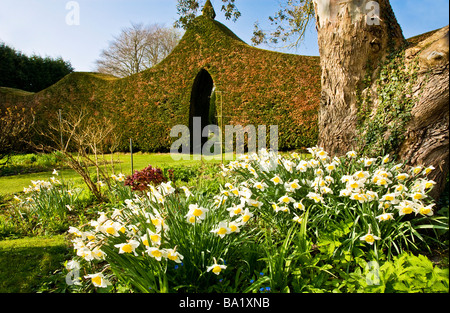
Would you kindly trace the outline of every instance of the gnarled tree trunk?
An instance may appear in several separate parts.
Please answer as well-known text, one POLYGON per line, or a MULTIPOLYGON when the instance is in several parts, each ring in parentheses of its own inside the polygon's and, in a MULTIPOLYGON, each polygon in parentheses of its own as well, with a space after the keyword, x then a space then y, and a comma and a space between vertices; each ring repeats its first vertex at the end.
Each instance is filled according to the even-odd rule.
MULTIPOLYGON (((319 117, 319 145, 331 153, 339 155, 353 149, 364 150, 364 140, 356 139, 369 134, 362 127, 373 119, 381 103, 400 101, 396 99, 386 100, 380 90, 380 74, 385 72, 385 62, 391 58, 393 52, 401 52, 403 71, 410 71, 403 77, 412 77, 407 79, 405 91, 406 97, 415 99, 412 109, 405 106, 400 113, 405 126, 396 130, 401 130, 400 143, 388 145, 384 152, 397 155, 411 165, 433 165, 437 169, 428 176, 438 182, 433 195, 438 196, 445 186, 445 179, 448 172, 449 140, 449 113, 447 105, 449 99, 448 78, 449 57, 448 52, 448 26, 427 37, 417 39, 413 44, 406 41, 388 0, 371 1, 363 0, 314 0, 322 70, 322 93, 319 117), (367 115, 361 114, 361 103, 369 106, 367 115)), ((404 125, 394 119, 385 121, 393 125, 404 125)), ((381 137, 387 140, 392 134, 387 130, 381 137)))

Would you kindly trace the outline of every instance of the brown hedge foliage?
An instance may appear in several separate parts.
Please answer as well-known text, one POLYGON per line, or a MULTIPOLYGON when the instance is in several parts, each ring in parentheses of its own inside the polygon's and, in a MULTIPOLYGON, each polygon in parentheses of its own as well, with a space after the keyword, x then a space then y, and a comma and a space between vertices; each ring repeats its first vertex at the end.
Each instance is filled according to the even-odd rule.
MULTIPOLYGON (((141 73, 122 79, 94 73, 71 73, 54 85, 38 93, 32 94, 7 94, 0 89, 0 106, 20 105, 33 108, 37 116, 36 120, 44 128, 52 119, 56 119, 58 110, 62 108, 63 114, 70 110, 87 109, 95 115, 105 115, 116 123, 116 131, 122 134, 121 150, 128 150, 128 138, 132 138, 138 149, 149 152, 168 151, 172 142, 177 139, 169 136, 170 129, 177 124, 189 125, 190 98, 194 80, 201 69, 207 70, 213 79, 217 91, 223 91, 225 124, 260 125, 279 125, 279 150, 301 148, 316 145, 318 133, 317 116, 320 98, 320 58, 279 53, 255 48, 246 44, 221 23, 199 15, 187 31, 179 44, 169 56, 158 65, 141 73)), ((43 140, 36 137, 36 141, 43 140)))

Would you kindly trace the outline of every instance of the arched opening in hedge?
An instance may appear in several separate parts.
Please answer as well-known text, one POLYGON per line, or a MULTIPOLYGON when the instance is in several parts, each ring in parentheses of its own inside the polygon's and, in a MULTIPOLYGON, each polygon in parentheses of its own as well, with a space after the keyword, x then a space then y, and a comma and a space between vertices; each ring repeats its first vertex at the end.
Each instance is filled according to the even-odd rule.
POLYGON ((214 91, 214 83, 212 78, 206 69, 201 69, 194 81, 191 94, 190 103, 189 128, 191 137, 190 138, 190 152, 201 151, 201 147, 207 142, 208 138, 201 136, 201 131, 208 125, 217 123, 216 118, 215 105, 212 103, 215 97, 213 97, 214 91), (197 136, 200 135, 202 140, 194 140, 194 136, 197 136), (201 122, 199 124, 199 118, 201 118, 201 122), (197 133, 200 128, 200 134, 197 133), (200 147, 197 147, 200 143, 200 147))

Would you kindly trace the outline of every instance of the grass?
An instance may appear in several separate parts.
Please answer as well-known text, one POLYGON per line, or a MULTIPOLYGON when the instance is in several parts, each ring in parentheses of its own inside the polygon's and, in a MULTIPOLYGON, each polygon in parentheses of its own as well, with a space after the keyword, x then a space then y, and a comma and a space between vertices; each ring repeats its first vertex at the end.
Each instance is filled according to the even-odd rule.
POLYGON ((31 237, 14 240, 6 240, 0 241, 0 293, 25 293, 36 292, 42 284, 43 278, 49 277, 57 270, 61 269, 63 263, 68 257, 68 246, 63 235, 50 237, 31 237))
MULTIPOLYGON (((48 180, 52 175, 53 168, 60 170, 60 176, 65 179, 73 181, 77 186, 83 186, 83 181, 73 170, 65 168, 60 163, 40 162, 37 157, 38 169, 42 168, 46 165, 46 170, 36 173, 28 173, 11 176, 4 176, 0 177, 0 196, 9 196, 23 191, 23 188, 29 186, 31 180, 48 180)), ((219 160, 186 160, 174 161, 169 153, 135 153, 133 156, 133 171, 142 169, 149 165, 161 168, 167 168, 177 166, 192 166, 199 165, 203 163, 213 163, 220 164, 219 160)), ((132 174, 131 159, 131 154, 120 153, 114 155, 114 170, 116 174, 121 173, 128 175, 132 174)), ((33 155, 26 155, 13 157, 11 166, 16 168, 22 164, 25 168, 36 167, 36 162, 29 162, 30 159, 33 160, 33 155)), ((103 159, 110 172, 111 155, 105 155, 103 159)), ((92 175, 96 172, 92 166, 92 175)))

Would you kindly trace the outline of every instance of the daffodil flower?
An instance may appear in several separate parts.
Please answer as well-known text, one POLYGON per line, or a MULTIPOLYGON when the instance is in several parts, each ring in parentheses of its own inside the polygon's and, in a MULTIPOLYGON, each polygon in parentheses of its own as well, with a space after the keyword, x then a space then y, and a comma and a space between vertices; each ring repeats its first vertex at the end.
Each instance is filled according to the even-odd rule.
POLYGON ((275 176, 271 179, 269 180, 271 181, 276 185, 283 183, 282 179, 277 175, 275 176))
POLYGON ((173 249, 164 249, 163 255, 164 254, 170 260, 180 264, 184 258, 184 256, 177 252, 176 247, 173 249))
POLYGON ((238 228, 242 225, 240 223, 233 221, 231 222, 228 223, 229 230, 230 228, 231 233, 238 233, 240 232, 240 228, 238 228))
POLYGON ((309 164, 308 163, 308 162, 303 160, 301 161, 300 161, 296 168, 296 170, 302 172, 306 172, 307 169, 309 164))
POLYGON ((81 266, 79 262, 75 260, 71 260, 66 263, 65 268, 70 271, 71 270, 77 270, 81 269, 81 266))
POLYGON ((242 204, 237 205, 233 203, 233 206, 226 209, 230 214, 230 217, 233 217, 240 214, 242 212, 243 212, 244 205, 242 204))
POLYGON ((255 188, 261 191, 263 191, 269 186, 266 183, 262 182, 256 182, 253 186, 253 188, 255 188))
POLYGON ((395 207, 399 210, 399 216, 406 215, 413 213, 414 209, 414 203, 410 201, 406 200, 402 201, 401 201, 398 206, 395 207))
POLYGON ((370 175, 368 171, 359 171, 355 173, 354 173, 353 177, 357 180, 360 180, 368 178, 370 175))
POLYGON ((340 194, 341 198, 343 196, 348 197, 352 195, 352 190, 350 189, 342 189, 344 190, 340 190, 340 194))
POLYGON ((363 162, 365 167, 369 167, 374 163, 375 159, 373 158, 363 158, 362 160, 363 162))
POLYGON ((358 180, 351 179, 346 183, 346 187, 349 189, 350 188, 354 190, 355 191, 359 190, 359 189, 364 187, 364 183, 362 181, 358 180))
POLYGON ((111 235, 117 237, 119 237, 120 236, 119 231, 123 233, 125 233, 126 229, 120 223, 111 221, 112 220, 107 220, 109 221, 104 222, 99 228, 100 231, 107 235, 111 235))
POLYGON ((161 260, 164 255, 164 253, 165 251, 158 249, 160 248, 154 247, 149 247, 151 248, 147 248, 146 251, 148 255, 154 258, 158 261, 162 261, 161 260))
POLYGON ((214 274, 218 275, 222 272, 221 271, 226 269, 228 267, 225 265, 221 265, 217 264, 217 262, 215 258, 213 258, 214 260, 214 264, 208 267, 207 268, 207 272, 208 272, 212 271, 214 274))
POLYGON ((299 180, 297 179, 293 180, 295 181, 289 182, 284 184, 285 188, 288 192, 296 192, 294 191, 301 188, 301 186, 299 184, 299 180))
POLYGON ((424 174, 427 175, 436 168, 434 166, 430 166, 428 167, 424 170, 424 174))
POLYGON ((138 241, 134 240, 130 240, 130 241, 126 243, 118 244, 114 245, 114 247, 119 248, 119 254, 128 253, 132 253, 136 255, 134 256, 137 256, 137 252, 136 254, 135 250, 140 244, 138 241))
POLYGON ((392 220, 394 219, 393 214, 394 213, 384 213, 376 217, 376 218, 379 222, 392 220))
POLYGON ((157 233, 153 232, 149 230, 147 230, 148 232, 148 236, 150 239, 150 240, 154 245, 159 246, 161 243, 161 235, 157 233))
POLYGON ((371 245, 373 245, 375 241, 376 240, 380 240, 380 238, 372 234, 370 228, 367 234, 361 237, 360 238, 361 241, 364 241, 371 245))
POLYGON ((419 205, 419 206, 416 211, 416 215, 419 214, 429 216, 433 216, 434 213, 433 212, 432 208, 435 204, 434 203, 432 204, 427 206, 419 205))
POLYGON ((400 195, 397 193, 389 193, 384 195, 383 195, 380 201, 388 201, 394 204, 398 203, 397 197, 400 195))
POLYGON ((424 199, 427 196, 424 193, 420 192, 415 192, 409 195, 413 201, 416 201, 424 199))
POLYGON ((224 238, 226 235, 231 233, 231 229, 228 226, 228 222, 224 221, 221 221, 216 229, 211 230, 211 233, 214 233, 221 237, 219 238, 224 238))
POLYGON ((293 198, 286 195, 281 197, 278 200, 278 202, 283 204, 287 204, 295 202, 295 200, 293 198))
POLYGON ((396 179, 400 181, 403 181, 409 178, 409 175, 406 173, 400 173, 396 175, 396 179))
POLYGON ((205 219, 206 215, 206 214, 209 210, 198 206, 197 204, 193 204, 189 205, 189 211, 186 215, 187 220, 192 224, 195 224, 196 222, 201 223, 201 221, 205 219))
POLYGON ((419 174, 423 169, 423 167, 421 166, 417 166, 413 168, 412 167, 411 172, 415 175, 419 174))
POLYGON ((87 279, 91 279, 92 282, 95 287, 106 288, 111 284, 104 276, 102 273, 97 273, 95 274, 91 274, 84 276, 87 279))
POLYGON ((253 213, 250 212, 248 208, 246 208, 244 212, 243 212, 241 217, 237 220, 240 221, 242 221, 244 224, 248 222, 253 216, 253 213))
POLYGON ((323 197, 319 194, 311 192, 310 191, 307 195, 307 199, 308 198, 315 201, 315 203, 320 203, 318 202, 322 203, 324 202, 323 197))
POLYGON ((382 176, 376 175, 372 180, 372 182, 379 186, 383 186, 386 187, 392 182, 391 180, 387 178, 382 176))
POLYGON ((294 208, 304 211, 305 209, 305 207, 302 202, 295 202, 293 206, 294 206, 294 208))
POLYGON ((300 224, 303 222, 303 218, 298 216, 295 214, 294 215, 293 221, 294 221, 300 224))
POLYGON ((185 186, 181 186, 183 187, 179 187, 184 191, 186 198, 190 199, 189 198, 192 194, 190 190, 185 186))
POLYGON ((337 163, 333 162, 325 165, 325 169, 326 169, 328 173, 330 173, 336 169, 336 164, 337 163))
POLYGON ((260 208, 263 204, 262 202, 252 199, 246 199, 246 201, 248 205, 256 208, 260 208))

